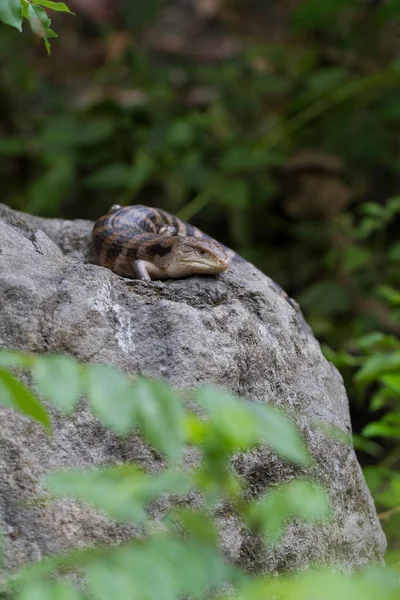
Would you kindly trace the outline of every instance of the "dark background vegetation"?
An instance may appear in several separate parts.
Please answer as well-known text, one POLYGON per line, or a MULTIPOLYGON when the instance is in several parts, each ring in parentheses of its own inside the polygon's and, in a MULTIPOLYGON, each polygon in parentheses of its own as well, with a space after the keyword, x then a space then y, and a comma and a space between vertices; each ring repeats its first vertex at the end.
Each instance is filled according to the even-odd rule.
POLYGON ((114 204, 142 203, 164 208, 192 222, 242 254, 286 289, 299 303, 328 357, 340 367, 350 398, 356 446, 392 549, 393 562, 400 556, 400 478, 397 472, 400 460, 400 198, 400 1, 394 0, 122 0, 72 0, 68 3, 78 16, 52 14, 54 26, 62 35, 52 43, 52 59, 47 58, 40 41, 0 23, 0 172, 1 200, 15 208, 45 216, 94 219, 114 204), (360 366, 371 371, 357 380, 360 366))

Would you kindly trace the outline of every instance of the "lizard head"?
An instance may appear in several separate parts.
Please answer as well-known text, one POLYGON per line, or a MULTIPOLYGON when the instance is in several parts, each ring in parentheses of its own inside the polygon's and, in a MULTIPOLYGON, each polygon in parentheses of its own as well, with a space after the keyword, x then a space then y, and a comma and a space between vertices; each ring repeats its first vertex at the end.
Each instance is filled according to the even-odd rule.
POLYGON ((168 270, 171 277, 179 277, 194 274, 217 274, 223 272, 229 267, 230 261, 228 256, 223 246, 215 241, 192 236, 177 236, 174 238, 175 242, 172 252, 173 258, 170 268, 168 270))

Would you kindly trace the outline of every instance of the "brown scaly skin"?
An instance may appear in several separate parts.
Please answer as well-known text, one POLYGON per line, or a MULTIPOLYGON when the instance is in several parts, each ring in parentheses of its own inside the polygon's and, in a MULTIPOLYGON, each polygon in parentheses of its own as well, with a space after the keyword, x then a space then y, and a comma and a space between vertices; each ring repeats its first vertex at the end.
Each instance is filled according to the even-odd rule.
MULTIPOLYGON (((99 265, 109 268, 120 276, 148 281, 155 279, 181 278, 197 274, 218 274, 228 269, 231 261, 246 263, 244 259, 233 251, 216 241, 200 230, 163 210, 139 205, 123 207, 115 204, 107 213, 96 221, 92 234, 92 246, 99 265)), ((272 282, 278 294, 288 302, 296 311, 305 331, 309 331, 299 306, 276 282, 272 282)))
POLYGON ((197 274, 217 274, 226 270, 234 253, 196 228, 184 222, 163 210, 140 205, 124 207, 115 205, 95 223, 92 234, 92 245, 99 264, 110 269, 120 276, 148 281, 156 279, 181 278, 197 274))

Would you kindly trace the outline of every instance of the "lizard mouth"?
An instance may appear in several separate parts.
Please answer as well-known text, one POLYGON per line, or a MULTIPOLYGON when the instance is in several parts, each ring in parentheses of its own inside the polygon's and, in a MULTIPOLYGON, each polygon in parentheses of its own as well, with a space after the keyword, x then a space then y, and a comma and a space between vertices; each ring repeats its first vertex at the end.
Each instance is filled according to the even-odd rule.
POLYGON ((217 263, 214 263, 212 266, 210 263, 209 267, 210 271, 217 273, 222 272, 228 269, 230 262, 228 258, 224 259, 219 259, 217 263))
POLYGON ((194 273, 214 274, 222 272, 226 270, 229 266, 229 259, 219 259, 218 261, 208 262, 199 260, 194 262, 193 258, 190 262, 190 270, 194 273))
POLYGON ((219 262, 219 267, 220 265, 221 270, 225 270, 229 268, 230 262, 228 258, 224 259, 220 259, 219 262))

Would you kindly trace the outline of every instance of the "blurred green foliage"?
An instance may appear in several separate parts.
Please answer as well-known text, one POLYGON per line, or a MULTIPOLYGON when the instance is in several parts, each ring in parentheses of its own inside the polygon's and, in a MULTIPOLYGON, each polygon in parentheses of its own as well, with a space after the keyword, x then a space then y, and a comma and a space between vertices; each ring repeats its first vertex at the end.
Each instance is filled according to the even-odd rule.
MULTIPOLYGON (((345 576, 333 571, 316 569, 306 573, 274 576, 253 575, 225 562, 218 548, 218 536, 211 519, 215 508, 225 502, 249 530, 261 536, 268 545, 276 544, 291 519, 319 522, 330 518, 328 494, 323 487, 304 478, 277 485, 252 502, 243 499, 244 482, 231 466, 231 460, 235 453, 267 444, 283 458, 303 467, 313 463, 299 433, 284 413, 269 406, 244 402, 224 392, 208 388, 195 390, 190 397, 204 411, 202 416, 187 409, 179 395, 163 382, 129 377, 109 367, 78 363, 69 357, 32 355, 2 351, 0 361, 4 371, 29 372, 39 392, 68 415, 84 394, 103 424, 110 427, 118 434, 129 435, 135 428, 164 455, 165 469, 160 473, 145 473, 132 463, 87 470, 65 470, 47 475, 45 484, 53 499, 64 496, 90 503, 111 518, 141 526, 141 536, 126 543, 105 547, 80 549, 49 557, 25 567, 3 582, 1 592, 16 600, 74 600, 92 598, 108 600, 111 594, 119 599, 158 600, 177 600, 184 597, 199 598, 216 597, 220 598, 235 597, 245 600, 268 598, 292 600, 308 600, 319 597, 370 600, 396 600, 400 592, 398 576, 394 572, 373 567, 352 576, 345 576), (150 502, 161 495, 181 496, 195 488, 201 495, 202 505, 183 509, 176 505, 172 505, 155 528, 147 508, 150 502), (201 453, 197 470, 187 471, 182 460, 184 443, 196 447, 201 453), (73 578, 62 578, 80 573, 82 585, 78 588, 73 585, 73 578), (92 385, 104 368, 101 385, 92 385), (68 376, 73 392, 67 391, 66 380, 68 376), (225 595, 227 587, 237 593, 225 595), (168 430, 172 422, 175 436, 168 430)), ((0 400, 7 399, 6 406, 24 410, 40 423, 48 424, 47 412, 37 413, 39 401, 28 392, 10 373, 8 379, 3 379, 0 400)))
MULTIPOLYGON (((360 434, 356 435, 354 439, 356 448, 372 458, 369 465, 364 467, 365 476, 374 498, 389 544, 388 562, 400 565, 399 539, 400 523, 400 481, 398 469, 398 463, 400 459, 400 340, 393 336, 375 332, 346 342, 338 352, 325 347, 325 354, 341 371, 345 378, 346 386, 358 407, 366 413, 365 424, 360 434)), ((390 296, 394 292, 390 288, 390 296)))
MULTIPOLYGON (((400 18, 399 1, 304 0, 285 16, 283 42, 271 42, 266 35, 247 39, 228 60, 198 61, 191 55, 165 56, 136 41, 138 27, 147 23, 158 2, 122 2, 122 23, 129 40, 119 51, 106 51, 83 64, 59 39, 53 71, 32 51, 32 40, 0 24, 0 177, 3 201, 16 208, 47 216, 95 218, 114 204, 141 203, 160 206, 192 222, 235 249, 278 282, 299 301, 317 337, 325 344, 327 356, 341 369, 349 393, 356 444, 393 550, 400 552, 400 502, 396 472, 400 464, 399 423, 400 244, 399 239, 400 215, 399 184, 400 68, 397 37, 393 35, 400 18)), ((107 49, 114 48, 119 27, 99 27, 96 32, 80 23, 77 40, 90 47, 100 43, 107 49)), ((257 18, 263 2, 231 0, 225 4, 242 17, 243 27, 257 18)), ((75 396, 67 386, 62 394, 55 383, 59 407, 72 407, 75 396)), ((114 416, 114 427, 124 427, 125 417, 114 416)), ((98 415, 107 409, 98 401, 98 415)), ((46 371, 43 379, 52 385, 46 371)))

